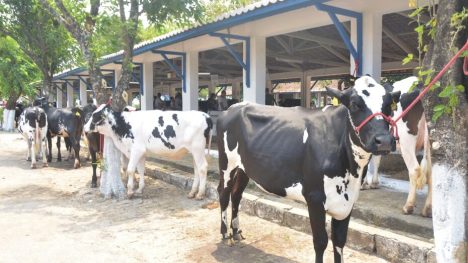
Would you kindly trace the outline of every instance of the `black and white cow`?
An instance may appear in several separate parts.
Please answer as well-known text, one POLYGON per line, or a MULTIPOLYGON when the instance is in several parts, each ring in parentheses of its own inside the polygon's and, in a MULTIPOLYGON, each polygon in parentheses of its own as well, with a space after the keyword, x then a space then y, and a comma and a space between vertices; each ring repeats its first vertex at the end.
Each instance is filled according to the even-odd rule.
MULTIPOLYGON (((49 106, 45 98, 41 98, 35 101, 35 105, 40 105, 46 112, 48 120, 48 129, 47 136, 49 152, 48 157, 48 162, 52 162, 52 137, 58 136, 68 138, 74 151, 74 156, 75 160, 74 165, 75 169, 81 167, 79 154, 81 135, 83 131, 83 126, 82 113, 75 109, 59 109, 49 106)), ((58 161, 61 161, 60 140, 57 140, 58 156, 58 161)))
POLYGON ((194 161, 194 181, 191 191, 188 195, 189 198, 203 199, 205 194, 206 180, 208 164, 205 155, 205 147, 207 143, 209 148, 211 137, 212 121, 208 114, 196 111, 166 111, 154 110, 150 111, 116 112, 106 105, 101 105, 92 115, 91 119, 85 124, 85 132, 98 132, 111 137, 116 146, 128 159, 128 165, 126 171, 128 175, 128 196, 131 197, 134 193, 134 175, 136 168, 140 176, 139 188, 135 193, 142 193, 144 186, 144 173, 146 152, 151 152, 161 156, 173 158, 180 158, 188 152, 192 153, 194 161))
POLYGON ((335 262, 341 262, 352 208, 358 197, 363 178, 365 176, 368 163, 372 154, 387 154, 395 148, 395 139, 389 131, 389 124, 380 116, 374 118, 357 134, 354 129, 367 117, 379 111, 389 116, 392 99, 398 99, 399 92, 390 94, 371 77, 366 76, 358 79, 354 87, 344 91, 333 89, 327 89, 328 94, 340 100, 343 105, 325 111, 305 109, 301 107, 283 108, 244 103, 234 105, 220 115, 217 122, 217 136, 219 151, 220 182, 218 188, 221 211, 221 233, 224 239, 229 238, 228 232, 227 209, 231 197, 232 209, 231 227, 234 240, 240 240, 238 209, 242 194, 250 178, 264 191, 307 203, 308 208, 317 262, 323 262, 323 254, 328 242, 325 224, 325 214, 332 216, 332 238, 334 249, 335 262))
MULTIPOLYGON (((410 187, 406 203, 403 208, 404 214, 412 214, 414 210, 416 198, 416 189, 421 189, 427 182, 428 188, 428 193, 424 207, 421 214, 426 217, 431 217, 432 213, 431 155, 428 130, 424 112, 423 104, 420 100, 408 113, 408 114, 397 122, 399 137, 400 150, 409 174, 410 187), (420 164, 415 154, 423 148, 423 157, 420 164)), ((417 77, 410 77, 396 82, 392 85, 386 86, 387 90, 402 92, 394 114, 395 116, 399 116, 419 94, 419 89, 410 92, 410 88, 418 81, 417 77)), ((362 189, 377 188, 379 184, 378 173, 378 168, 380 163, 381 157, 376 155, 372 157, 364 184, 362 189)))
POLYGON ((47 167, 48 165, 46 157, 46 148, 45 143, 48 125, 47 117, 43 109, 36 107, 27 107, 21 114, 18 120, 18 130, 23 136, 27 142, 28 146, 27 161, 31 160, 31 168, 36 169, 36 151, 38 154, 39 158, 43 158, 43 166, 47 167))

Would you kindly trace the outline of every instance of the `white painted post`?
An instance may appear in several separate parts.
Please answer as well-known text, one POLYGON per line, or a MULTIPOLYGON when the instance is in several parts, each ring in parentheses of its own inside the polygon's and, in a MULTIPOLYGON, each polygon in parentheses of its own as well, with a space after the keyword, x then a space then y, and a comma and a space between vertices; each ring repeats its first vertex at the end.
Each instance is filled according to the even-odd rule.
POLYGON ((87 90, 86 83, 82 82, 84 81, 79 80, 80 94, 80 102, 81 106, 84 106, 88 104, 87 99, 87 90))
MULTIPOLYGON (((351 19, 350 22, 350 38, 352 43, 354 47, 357 47, 357 23, 355 19, 351 19)), ((351 53, 350 55, 350 75, 354 75, 357 70, 356 68, 355 70, 355 60, 351 53)))
MULTIPOLYGON (((243 101, 254 102, 260 104, 265 104, 266 73, 266 38, 262 36, 251 36, 250 39, 250 87, 247 87, 246 76, 245 69, 243 72, 244 87, 243 88, 243 101)), ((243 53, 245 58, 246 52, 246 47, 244 44, 244 51, 243 53)))
POLYGON ((198 110, 198 87, 199 89, 198 80, 199 82, 198 75, 198 69, 199 65, 198 60, 198 51, 191 51, 186 53, 186 63, 187 61, 186 70, 186 92, 182 92, 182 101, 183 107, 182 107, 184 111, 191 110, 198 110))
POLYGON ((381 74, 382 40, 382 14, 377 13, 373 12, 363 12, 363 52, 362 71, 363 75, 368 74, 378 82, 380 83, 381 74))
POLYGON ((232 93, 233 99, 240 99, 240 82, 238 81, 234 81, 232 84, 232 93))
POLYGON ((70 108, 74 106, 73 99, 73 87, 67 83, 65 84, 67 91, 67 107, 70 108))
POLYGON ((153 110, 153 62, 145 62, 143 65, 143 86, 144 94, 141 95, 141 110, 153 110))
POLYGON ((59 108, 63 108, 63 94, 62 90, 57 87, 56 86, 57 93, 56 91, 57 96, 56 101, 56 107, 59 108))

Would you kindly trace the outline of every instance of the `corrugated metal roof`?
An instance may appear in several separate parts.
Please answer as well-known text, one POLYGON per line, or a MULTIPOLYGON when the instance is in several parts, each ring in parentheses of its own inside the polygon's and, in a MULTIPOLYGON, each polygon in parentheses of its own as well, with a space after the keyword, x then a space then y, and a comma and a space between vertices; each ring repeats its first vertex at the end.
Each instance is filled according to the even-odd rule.
MULTIPOLYGON (((158 48, 213 32, 235 25, 267 17, 268 16, 308 6, 323 2, 327 2, 329 0, 262 0, 238 9, 223 14, 219 16, 212 21, 205 23, 196 24, 192 27, 173 31, 168 33, 140 43, 134 46, 134 56, 152 50, 150 49, 158 48)), ((104 56, 100 59, 101 64, 107 64, 122 58, 123 50, 104 56)), ((61 72, 55 76, 54 80, 62 78, 85 71, 86 67, 81 67, 61 72)))

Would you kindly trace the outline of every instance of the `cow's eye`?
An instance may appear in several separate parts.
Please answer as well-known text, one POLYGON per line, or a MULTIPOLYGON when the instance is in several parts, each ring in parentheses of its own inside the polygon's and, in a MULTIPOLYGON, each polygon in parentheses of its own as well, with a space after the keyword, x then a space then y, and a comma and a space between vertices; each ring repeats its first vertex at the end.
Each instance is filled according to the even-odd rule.
POLYGON ((353 112, 359 111, 361 108, 361 107, 357 102, 353 101, 352 101, 350 105, 350 110, 353 112))

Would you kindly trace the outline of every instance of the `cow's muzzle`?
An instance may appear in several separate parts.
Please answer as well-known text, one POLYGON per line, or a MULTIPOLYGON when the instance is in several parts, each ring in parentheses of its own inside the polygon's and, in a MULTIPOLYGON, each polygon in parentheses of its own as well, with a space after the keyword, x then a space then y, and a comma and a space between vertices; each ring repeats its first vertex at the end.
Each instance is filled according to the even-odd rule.
POLYGON ((394 136, 387 134, 383 135, 376 135, 374 138, 373 145, 374 143, 374 149, 373 154, 380 155, 384 155, 396 150, 396 141, 394 136))

